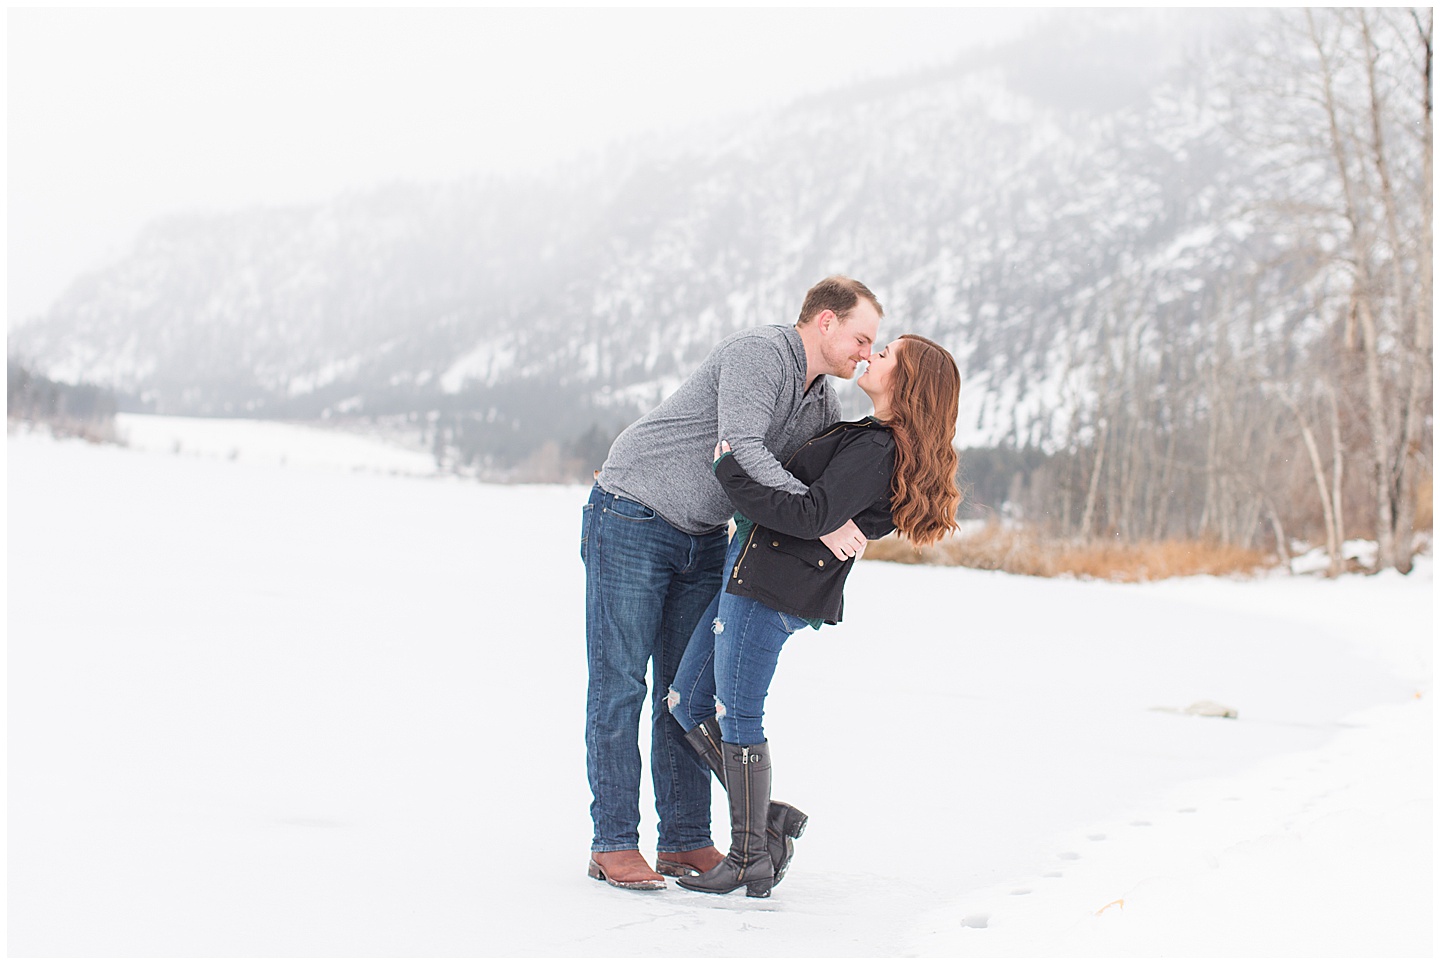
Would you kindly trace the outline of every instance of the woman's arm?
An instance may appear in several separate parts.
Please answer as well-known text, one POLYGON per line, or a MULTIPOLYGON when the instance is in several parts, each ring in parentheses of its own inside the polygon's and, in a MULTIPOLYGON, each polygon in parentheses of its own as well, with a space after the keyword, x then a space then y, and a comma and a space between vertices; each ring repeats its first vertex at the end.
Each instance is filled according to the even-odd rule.
POLYGON ((893 447, 888 435, 866 434, 838 451, 822 473, 803 494, 793 494, 757 483, 727 452, 715 466, 716 476, 737 510, 761 526, 803 539, 815 539, 834 530, 889 493, 894 458, 893 447))

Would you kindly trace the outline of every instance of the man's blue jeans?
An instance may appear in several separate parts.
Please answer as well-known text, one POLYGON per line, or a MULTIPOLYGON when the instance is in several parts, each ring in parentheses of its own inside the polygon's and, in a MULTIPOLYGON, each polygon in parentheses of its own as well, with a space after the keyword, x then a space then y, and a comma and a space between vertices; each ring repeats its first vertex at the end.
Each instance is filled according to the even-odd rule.
POLYGON ((639 721, 645 698, 647 663, 652 669, 651 773, 659 818, 658 851, 686 851, 713 845, 710 833, 710 776, 663 702, 694 627, 720 587, 727 539, 724 529, 697 537, 680 532, 648 508, 595 486, 583 511, 581 555, 586 567, 586 617, 589 678, 586 727, 587 769, 592 794, 593 852, 638 849, 640 777, 639 721))
MULTIPOLYGON (((764 702, 776 668, 780 651, 791 634, 809 623, 793 615, 777 611, 753 599, 722 591, 714 597, 695 629, 674 680, 671 711, 680 727, 687 732, 712 715, 718 715, 722 739, 729 744, 751 745, 765 742, 763 727, 764 702)), ((728 551, 725 565, 727 573, 735 564, 743 541, 733 540, 728 551)))

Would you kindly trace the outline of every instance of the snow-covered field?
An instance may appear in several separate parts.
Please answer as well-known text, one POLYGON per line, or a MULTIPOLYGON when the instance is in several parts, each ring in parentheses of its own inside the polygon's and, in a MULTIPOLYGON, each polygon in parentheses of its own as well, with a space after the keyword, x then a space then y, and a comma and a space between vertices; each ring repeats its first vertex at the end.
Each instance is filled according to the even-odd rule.
POLYGON ((122 441, 133 450, 207 458, 215 457, 255 464, 369 472, 399 475, 428 476, 437 474, 434 456, 351 433, 338 432, 310 426, 242 419, 201 419, 121 413, 116 417, 117 431, 122 441))
MULTIPOLYGON (((1432 946, 1432 566, 1427 558, 1410 577, 1190 579, 1136 587, 867 562, 851 578, 844 626, 799 633, 788 646, 769 700, 776 793, 812 814, 789 875, 770 900, 620 891, 585 877, 589 830, 583 744, 583 582, 578 547, 582 487, 510 487, 349 471, 354 463, 261 458, 279 444, 234 445, 202 459, 183 441, 128 450, 14 434, 8 440, 9 955, 16 956, 1240 956, 1430 956, 1432 946), (1202 699, 1239 711, 1235 720, 1177 713, 1202 699)), ((716 832, 724 848, 724 806, 716 793, 716 832)), ((653 817, 646 817, 641 846, 653 852, 653 817)))

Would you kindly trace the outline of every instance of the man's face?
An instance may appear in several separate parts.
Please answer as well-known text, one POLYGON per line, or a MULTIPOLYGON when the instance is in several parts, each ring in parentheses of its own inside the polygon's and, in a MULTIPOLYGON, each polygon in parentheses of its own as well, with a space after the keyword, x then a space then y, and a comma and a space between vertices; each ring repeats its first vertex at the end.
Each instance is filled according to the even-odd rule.
POLYGON ((862 297, 846 316, 841 318, 826 312, 821 320, 821 354, 826 364, 828 374, 847 379, 852 378, 859 362, 868 360, 877 332, 880 317, 873 304, 862 297))

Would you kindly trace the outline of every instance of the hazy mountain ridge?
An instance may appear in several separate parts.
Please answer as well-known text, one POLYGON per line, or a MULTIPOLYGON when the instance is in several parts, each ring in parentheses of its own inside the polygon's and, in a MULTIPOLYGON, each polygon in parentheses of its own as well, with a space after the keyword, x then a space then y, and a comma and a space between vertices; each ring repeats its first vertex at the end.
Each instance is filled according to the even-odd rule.
MULTIPOLYGON (((612 432, 663 397, 726 332, 753 325, 792 322, 805 288, 830 271, 852 273, 874 287, 888 311, 882 337, 917 330, 953 348, 965 375, 960 443, 1051 445, 1089 393, 1101 321, 1123 305, 1163 319, 1157 334, 1179 338, 1196 323, 1206 281, 1255 255, 1266 239, 1231 224, 1258 176, 1258 161, 1235 153, 1206 77, 1133 36, 1155 24, 1146 17, 1077 20, 957 65, 816 97, 717 133, 712 146, 651 162, 620 150, 561 179, 388 186, 315 206, 259 209, 158 222, 119 264, 77 282, 41 323, 11 333, 11 351, 53 377, 105 382, 164 413, 312 418, 341 415, 459 414, 454 438, 503 466, 548 440, 567 443, 593 425, 612 432)), ((846 386, 847 410, 864 410, 857 392, 846 386)))

